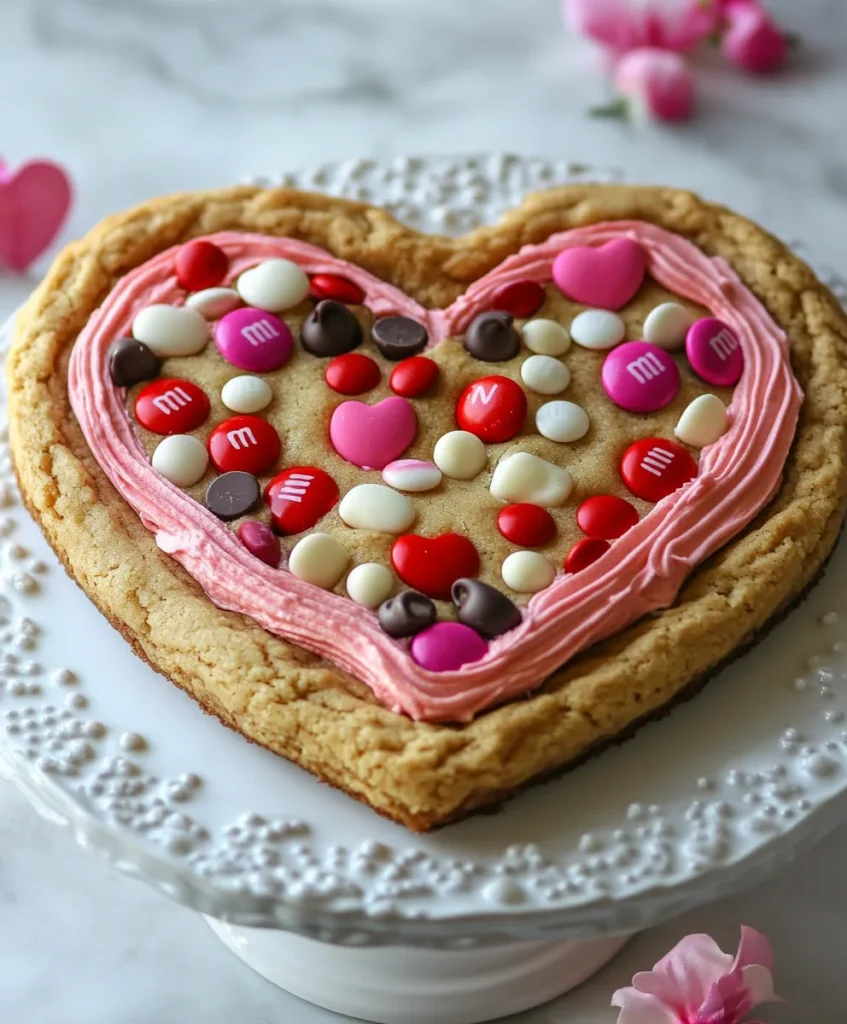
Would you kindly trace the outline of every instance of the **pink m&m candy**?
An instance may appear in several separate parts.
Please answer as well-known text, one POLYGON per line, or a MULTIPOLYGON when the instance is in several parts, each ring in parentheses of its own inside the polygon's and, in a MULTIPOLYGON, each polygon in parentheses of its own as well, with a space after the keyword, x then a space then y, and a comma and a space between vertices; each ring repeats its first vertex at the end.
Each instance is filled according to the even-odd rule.
POLYGON ((479 660, 487 654, 488 644, 477 632, 468 626, 455 622, 438 622, 418 633, 411 642, 411 654, 414 661, 424 669, 435 672, 455 671, 465 664, 479 660))
POLYGON ((686 354, 693 369, 704 381, 715 386, 731 386, 737 383, 742 373, 744 362, 742 349, 736 335, 727 325, 717 318, 703 318, 696 321, 688 330, 685 344, 686 354))
POLYGON ((623 344, 612 350, 606 358, 602 367, 601 378, 604 389, 613 403, 629 412, 640 413, 654 412, 670 403, 677 394, 680 383, 679 370, 672 357, 659 347, 647 342, 637 341, 623 344))
POLYGON ((266 373, 277 369, 287 361, 293 351, 293 338, 290 330, 284 322, 273 314, 256 308, 245 307, 231 311, 219 321, 215 330, 215 343, 223 358, 236 367, 255 373, 266 373))

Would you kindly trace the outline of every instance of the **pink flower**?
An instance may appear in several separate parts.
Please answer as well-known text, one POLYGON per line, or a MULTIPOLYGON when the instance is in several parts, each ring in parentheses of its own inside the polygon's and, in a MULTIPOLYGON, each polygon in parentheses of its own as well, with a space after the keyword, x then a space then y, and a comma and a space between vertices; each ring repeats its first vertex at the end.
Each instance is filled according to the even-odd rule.
POLYGON ((617 63, 614 70, 614 85, 619 94, 627 101, 630 112, 669 122, 684 120, 693 112, 695 101, 694 78, 683 57, 676 53, 654 48, 642 48, 624 54, 617 63))
POLYGON ((573 31, 588 37, 618 53, 646 47, 687 52, 716 31, 719 23, 720 7, 726 0, 562 0, 565 19, 573 31))
POLYGON ((761 1003, 779 1001, 774 993, 771 973, 773 957, 770 942, 754 929, 742 926, 740 943, 735 958, 722 952, 710 936, 702 934, 686 936, 648 972, 635 974, 632 987, 620 989, 612 996, 612 1005, 621 1008, 617 1024, 739 1024, 750 1010, 761 1003))
POLYGON ((723 15, 726 28, 722 37, 722 47, 725 57, 743 70, 755 74, 771 73, 783 64, 789 51, 789 40, 760 5, 754 0, 728 0, 724 5, 723 15))

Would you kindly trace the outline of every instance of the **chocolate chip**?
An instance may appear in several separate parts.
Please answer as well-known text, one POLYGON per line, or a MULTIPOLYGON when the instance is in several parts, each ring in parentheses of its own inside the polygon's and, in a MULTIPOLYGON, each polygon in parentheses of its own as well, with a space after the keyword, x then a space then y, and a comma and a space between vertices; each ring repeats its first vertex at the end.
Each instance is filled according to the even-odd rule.
POLYGON ((378 608, 378 617, 381 628, 389 635, 395 638, 412 636, 435 622, 437 613, 434 603, 426 596, 416 591, 407 590, 387 600, 378 608))
POLYGON ((357 347, 362 341, 362 329, 359 322, 346 306, 332 300, 321 300, 302 325, 301 332, 301 341, 305 350, 318 357, 332 357, 346 353, 357 347))
POLYGON ((247 513, 257 506, 260 500, 261 492, 258 480, 250 473, 239 471, 232 471, 222 474, 210 483, 206 492, 205 501, 206 507, 219 518, 225 521, 233 520, 247 513))
POLYGON ((470 324, 465 332, 464 347, 473 357, 483 362, 501 362, 513 358, 520 350, 520 338, 513 324, 513 318, 510 314, 500 311, 488 311, 477 316, 470 324))
POLYGON ((520 610, 511 600, 494 587, 472 578, 461 578, 453 584, 451 595, 457 610, 457 617, 460 622, 474 629, 486 638, 490 639, 513 629, 520 624, 522 617, 520 610))
POLYGON ((427 332, 419 322, 405 316, 388 316, 375 321, 372 327, 372 338, 382 355, 389 360, 398 361, 417 354, 426 347, 428 340, 427 332))
POLYGON ((155 378, 161 370, 162 362, 146 344, 131 337, 124 337, 113 342, 109 348, 108 357, 109 370, 112 381, 117 387, 130 387, 137 383, 155 378))

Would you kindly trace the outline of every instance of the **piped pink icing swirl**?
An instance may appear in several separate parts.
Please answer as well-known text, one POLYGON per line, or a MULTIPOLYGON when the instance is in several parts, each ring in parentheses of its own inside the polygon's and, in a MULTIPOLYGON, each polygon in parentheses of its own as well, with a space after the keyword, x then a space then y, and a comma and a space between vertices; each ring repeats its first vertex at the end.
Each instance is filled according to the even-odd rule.
POLYGON ((729 429, 718 442, 702 450, 697 478, 660 502, 601 559, 575 576, 562 576, 528 603, 521 626, 491 643, 487 657, 452 673, 429 673, 415 664, 405 648, 382 633, 374 615, 344 597, 317 589, 286 572, 269 568, 251 555, 228 528, 203 507, 152 469, 106 367, 110 341, 129 333, 134 313, 152 302, 180 303, 183 297, 173 273, 174 250, 165 251, 124 277, 90 320, 74 346, 69 371, 69 395, 88 444, 107 476, 155 535, 160 548, 178 560, 220 607, 248 615, 268 630, 321 655, 365 682, 385 706, 424 721, 462 721, 491 706, 531 690, 578 652, 654 610, 670 605, 691 570, 741 530, 776 492, 794 433, 802 394, 790 368, 786 338, 724 260, 709 258, 685 239, 643 222, 610 222, 572 230, 521 250, 475 283, 447 310, 424 310, 401 291, 305 242, 226 232, 210 237, 230 258, 230 279, 263 259, 282 256, 299 264, 308 273, 341 273, 365 290, 365 302, 376 316, 401 313, 426 323, 433 344, 461 332, 474 315, 490 307, 494 292, 509 281, 550 281, 553 258, 566 246, 597 245, 626 234, 646 250, 649 273, 666 288, 705 307, 736 330, 746 363, 731 403, 729 429))

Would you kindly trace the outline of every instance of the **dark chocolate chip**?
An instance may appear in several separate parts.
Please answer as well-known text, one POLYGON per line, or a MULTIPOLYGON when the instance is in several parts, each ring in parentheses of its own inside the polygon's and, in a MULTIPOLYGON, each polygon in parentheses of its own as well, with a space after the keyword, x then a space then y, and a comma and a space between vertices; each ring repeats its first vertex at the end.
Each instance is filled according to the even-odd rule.
POLYGON ((140 382, 155 378, 161 370, 162 362, 146 344, 131 337, 124 337, 113 342, 109 348, 108 357, 109 370, 112 381, 117 387, 130 387, 140 382))
POLYGON ((494 310, 479 314, 470 324, 465 333, 464 346, 473 357, 483 362, 500 362, 512 359, 520 350, 520 338, 513 324, 513 318, 509 313, 494 310))
POLYGON ((398 361, 414 355, 422 351, 427 346, 428 338, 426 330, 419 322, 405 316, 388 316, 375 321, 372 327, 372 338, 382 355, 389 360, 398 361))
POLYGON ((225 521, 233 520, 249 512, 259 504, 261 493, 259 482, 252 474, 240 471, 231 471, 223 474, 211 482, 206 490, 205 503, 207 508, 219 518, 225 521))
POLYGON ((381 628, 389 635, 395 638, 399 638, 411 636, 421 631, 435 622, 437 615, 436 607, 430 599, 417 591, 407 590, 385 601, 378 609, 378 617, 381 628))
POLYGON ((321 300, 302 325, 301 332, 301 341, 305 350, 318 357, 334 357, 351 351, 361 343, 363 337, 360 323, 347 307, 333 300, 321 300))
POLYGON ((458 621, 471 627, 488 639, 498 636, 511 630, 520 624, 522 617, 520 610, 512 601, 497 589, 476 579, 462 577, 453 584, 451 595, 456 608, 458 621))

